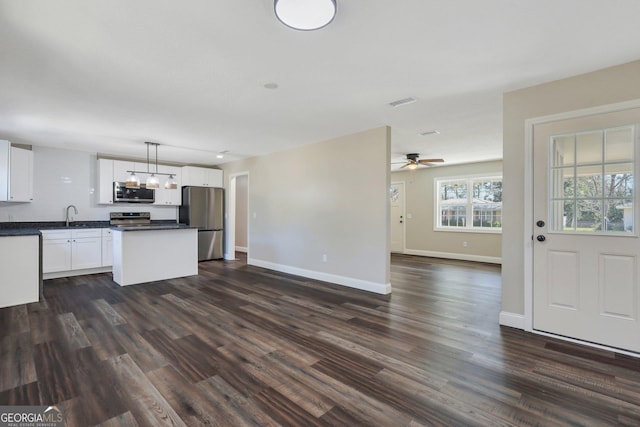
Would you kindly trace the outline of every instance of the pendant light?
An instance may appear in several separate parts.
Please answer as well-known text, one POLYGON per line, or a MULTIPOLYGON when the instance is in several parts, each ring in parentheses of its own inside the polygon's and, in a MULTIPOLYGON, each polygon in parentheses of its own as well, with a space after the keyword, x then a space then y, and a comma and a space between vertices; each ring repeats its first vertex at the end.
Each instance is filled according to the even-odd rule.
POLYGON ((337 8, 336 0, 274 0, 274 10, 277 18, 285 25, 296 30, 307 31, 316 30, 324 27, 333 21, 337 8))
POLYGON ((140 188, 140 180, 136 174, 144 174, 149 175, 145 183, 145 187, 149 189, 160 189, 160 184, 158 175, 167 176, 169 177, 164 185, 164 189, 178 189, 178 184, 173 173, 164 173, 158 172, 158 149, 159 143, 149 142, 144 142, 147 146, 147 171, 128 170, 129 176, 125 183, 125 188, 140 188), (149 150, 151 145, 155 147, 155 171, 151 171, 151 164, 149 150))
POLYGON ((149 146, 154 144, 155 148, 155 173, 152 173, 148 176, 145 184, 147 189, 159 189, 159 179, 155 175, 157 172, 157 148, 159 144, 150 142, 145 142, 147 145, 147 173, 149 173, 149 163, 150 165, 149 156, 149 146))

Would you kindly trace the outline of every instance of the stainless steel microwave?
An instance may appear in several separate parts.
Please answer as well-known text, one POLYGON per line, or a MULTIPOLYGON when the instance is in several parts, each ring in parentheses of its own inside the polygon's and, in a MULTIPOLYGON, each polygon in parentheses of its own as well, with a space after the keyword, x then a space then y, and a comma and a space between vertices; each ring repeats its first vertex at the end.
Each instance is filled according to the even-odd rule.
POLYGON ((114 182, 113 192, 114 198, 114 203, 153 203, 155 200, 155 190, 146 188, 145 184, 140 184, 140 188, 127 188, 124 182, 114 182))

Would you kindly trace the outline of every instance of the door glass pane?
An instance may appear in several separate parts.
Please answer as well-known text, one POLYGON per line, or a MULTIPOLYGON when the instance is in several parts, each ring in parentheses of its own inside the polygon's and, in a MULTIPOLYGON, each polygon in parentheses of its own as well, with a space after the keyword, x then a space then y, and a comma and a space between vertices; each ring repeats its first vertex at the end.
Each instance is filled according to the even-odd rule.
POLYGON ((609 232, 629 232, 633 231, 633 207, 632 198, 626 199, 606 199, 604 202, 604 210, 605 214, 604 221, 605 227, 604 231, 609 232))
POLYGON ((551 214, 552 222, 549 226, 551 231, 574 231, 575 227, 574 205, 573 201, 560 200, 552 201, 551 207, 552 211, 551 214))
POLYGON ((585 198, 602 197, 603 194, 602 189, 603 182, 602 169, 602 165, 595 166, 577 167, 576 170, 576 181, 575 185, 576 189, 576 198, 585 198))
POLYGON ((575 139, 573 135, 568 136, 561 136, 553 137, 552 160, 553 166, 560 166, 573 165, 575 162, 575 139))
POLYGON ((554 199, 575 197, 575 186, 574 171, 576 170, 572 167, 567 168, 559 168, 551 171, 553 175, 552 180, 551 197, 554 199))
POLYGON ((602 199, 582 199, 576 201, 576 211, 575 230, 579 232, 597 232, 602 231, 602 199))
POLYGON ((605 165, 605 182, 604 186, 605 190, 605 196, 611 198, 618 198, 622 197, 627 198, 633 198, 634 188, 633 163, 623 163, 621 164, 605 165))
POLYGON ((595 132, 582 133, 576 135, 576 155, 578 164, 593 163, 602 163, 603 159, 603 131, 597 131, 595 132))
POLYGON ((624 127, 620 128, 608 129, 605 133, 605 159, 607 162, 618 161, 629 161, 633 160, 633 127, 624 127))

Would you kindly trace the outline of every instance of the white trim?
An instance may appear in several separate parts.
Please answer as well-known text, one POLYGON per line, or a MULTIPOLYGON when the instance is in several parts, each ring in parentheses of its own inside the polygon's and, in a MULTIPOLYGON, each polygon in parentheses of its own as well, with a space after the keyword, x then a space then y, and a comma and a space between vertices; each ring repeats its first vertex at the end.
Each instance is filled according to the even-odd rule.
POLYGON ((99 267, 86 269, 65 271, 53 272, 47 273, 43 273, 43 280, 53 279, 57 278, 70 277, 90 274, 105 273, 112 273, 112 266, 106 266, 104 267, 99 267))
POLYGON ((477 255, 469 254, 451 253, 435 251, 430 251, 410 249, 405 249, 404 254, 438 258, 451 259, 497 264, 502 264, 502 257, 496 257, 477 255))
POLYGON ((354 278, 316 271, 304 269, 296 267, 273 263, 268 261, 248 257, 247 264, 281 272, 336 284, 348 287, 385 295, 391 293, 391 283, 387 284, 372 282, 354 278))
MULTIPOLYGON (((533 244, 531 238, 533 234, 533 183, 533 134, 534 126, 551 122, 619 111, 636 108, 640 108, 640 99, 582 109, 545 116, 538 117, 525 120, 524 162, 524 189, 523 193, 524 199, 524 262, 523 267, 524 299, 524 329, 534 333, 533 326, 533 244)), ((588 345, 588 343, 581 341, 574 341, 588 345)))
POLYGON ((237 249, 235 242, 235 228, 236 222, 235 218, 236 206, 236 178, 240 176, 247 176, 247 217, 246 221, 247 227, 247 250, 244 251, 248 253, 250 237, 249 228, 250 230, 249 211, 249 197, 250 175, 249 171, 242 171, 244 172, 233 173, 228 176, 227 207, 226 206, 227 214, 226 212, 227 217, 225 233, 226 235, 226 249, 224 257, 225 260, 236 260, 235 253, 237 249))
POLYGON ((499 325, 520 329, 524 331, 525 327, 524 315, 520 314, 501 311, 499 315, 499 325))
POLYGON ((248 252, 248 248, 246 247, 236 246, 235 249, 236 252, 241 252, 246 253, 248 252))

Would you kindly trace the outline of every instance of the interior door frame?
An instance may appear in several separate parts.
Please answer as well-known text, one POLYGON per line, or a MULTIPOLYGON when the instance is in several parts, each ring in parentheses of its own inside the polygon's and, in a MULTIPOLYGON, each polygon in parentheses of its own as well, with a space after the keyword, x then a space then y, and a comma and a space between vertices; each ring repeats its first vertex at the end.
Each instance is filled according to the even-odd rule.
MULTIPOLYGON (((626 110, 640 107, 640 99, 577 110, 533 118, 525 120, 525 132, 524 153, 525 157, 524 174, 524 243, 524 275, 523 279, 524 285, 524 330, 543 335, 549 335, 554 337, 595 347, 610 350, 609 347, 545 333, 533 329, 533 261, 534 263, 532 237, 534 233, 533 218, 534 199, 533 184, 534 186, 533 172, 534 126, 542 124, 557 121, 577 118, 626 110)), ((636 354, 615 349, 616 352, 629 354, 637 356, 636 354)))
POLYGON ((227 214, 225 231, 226 237, 226 250, 224 256, 225 260, 235 260, 236 244, 235 234, 236 222, 236 204, 237 196, 236 181, 239 176, 247 176, 247 216, 246 220, 247 232, 247 259, 249 255, 250 243, 249 199, 250 175, 248 171, 229 174, 229 187, 227 205, 227 214))
MULTIPOLYGON (((389 186, 401 184, 403 188, 402 193, 402 210, 403 214, 402 233, 402 241, 403 239, 402 249, 400 253, 404 254, 406 251, 406 185, 405 181, 391 181, 389 186)), ((391 229, 390 232, 391 235, 391 229)))

